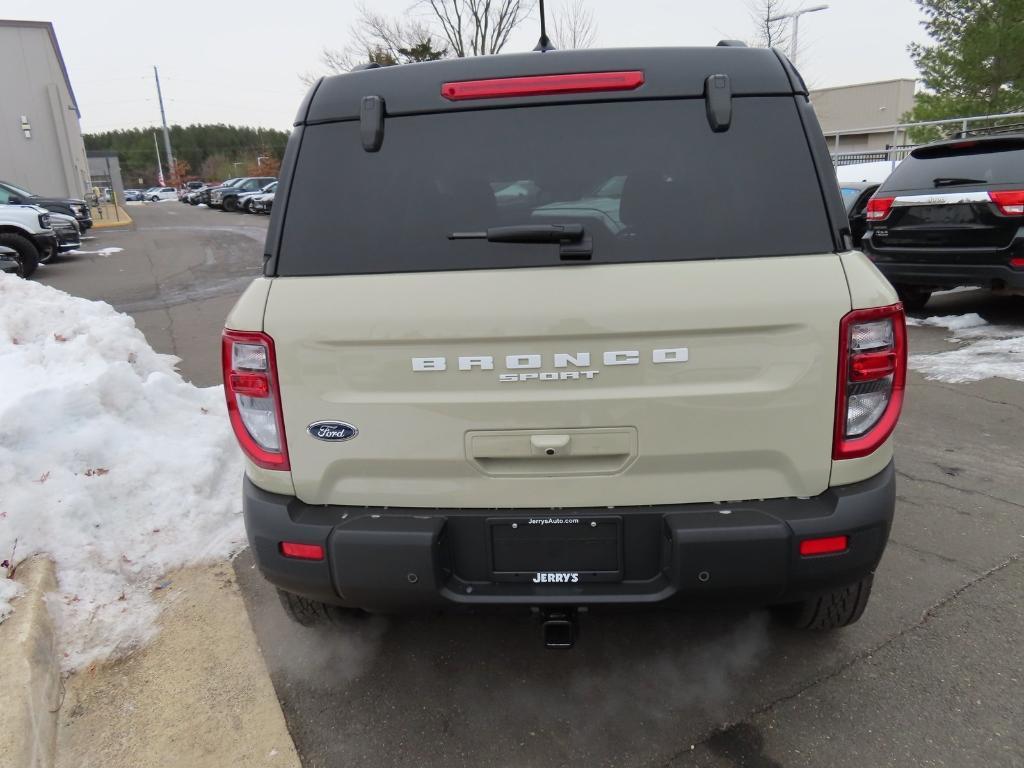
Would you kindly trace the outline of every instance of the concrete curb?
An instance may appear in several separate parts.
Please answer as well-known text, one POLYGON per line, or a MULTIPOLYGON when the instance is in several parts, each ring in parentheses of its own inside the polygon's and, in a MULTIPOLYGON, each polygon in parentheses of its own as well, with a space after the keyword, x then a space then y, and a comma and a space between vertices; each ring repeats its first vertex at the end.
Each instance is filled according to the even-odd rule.
POLYGON ((92 229, 99 229, 119 227, 128 227, 133 224, 133 220, 122 206, 117 206, 117 213, 120 220, 110 219, 99 219, 94 217, 92 229))
POLYGON ((57 587, 53 562, 45 557, 34 557, 19 564, 15 577, 27 590, 16 602, 14 613, 0 624, 0 652, 4 660, 0 664, 0 687, 5 699, 0 709, 0 768, 51 768, 55 761, 57 713, 60 694, 60 674, 53 621, 44 597, 57 587))

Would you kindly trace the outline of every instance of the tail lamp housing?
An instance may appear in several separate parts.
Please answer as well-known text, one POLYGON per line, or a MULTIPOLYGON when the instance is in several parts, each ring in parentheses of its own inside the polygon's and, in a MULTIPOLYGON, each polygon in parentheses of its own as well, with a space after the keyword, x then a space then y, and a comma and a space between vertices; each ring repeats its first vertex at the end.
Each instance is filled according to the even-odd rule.
POLYGON ((225 329, 222 336, 222 364, 225 393, 229 418, 236 437, 244 453, 254 464, 265 469, 290 470, 281 403, 273 338, 263 333, 237 331, 225 329))
POLYGON ((991 200, 1003 215, 1008 216, 1024 216, 1024 190, 1012 190, 1008 191, 991 191, 988 193, 991 200))
POLYGON ((906 382, 907 356, 906 326, 902 304, 851 311, 840 320, 839 360, 836 413, 832 459, 850 459, 865 456, 877 450, 891 435, 898 421, 902 407, 906 382))
POLYGON ((873 197, 869 199, 866 210, 866 219, 870 222, 884 221, 889 217, 896 197, 873 197))

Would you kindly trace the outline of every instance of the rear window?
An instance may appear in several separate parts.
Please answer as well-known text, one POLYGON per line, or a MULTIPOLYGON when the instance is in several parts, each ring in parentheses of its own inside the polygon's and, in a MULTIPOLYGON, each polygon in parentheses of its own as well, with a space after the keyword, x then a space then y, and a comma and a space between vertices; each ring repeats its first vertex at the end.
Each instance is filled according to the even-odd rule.
POLYGON ((882 186, 883 191, 896 190, 932 190, 938 187, 955 188, 949 182, 956 179, 977 180, 977 184, 1024 184, 1024 141, 1017 139, 1011 140, 1001 139, 920 148, 914 151, 911 156, 899 164, 882 186), (945 180, 936 185, 936 180, 945 180))
POLYGON ((580 223, 593 244, 592 264, 749 257, 824 252, 834 250, 822 194, 794 101, 790 98, 735 98, 731 130, 715 135, 708 126, 704 99, 564 105, 467 111, 387 118, 381 151, 369 154, 362 149, 358 121, 307 126, 291 185, 276 273, 289 276, 551 266, 565 264, 554 244, 491 243, 484 240, 448 240, 448 234, 519 224, 580 223))

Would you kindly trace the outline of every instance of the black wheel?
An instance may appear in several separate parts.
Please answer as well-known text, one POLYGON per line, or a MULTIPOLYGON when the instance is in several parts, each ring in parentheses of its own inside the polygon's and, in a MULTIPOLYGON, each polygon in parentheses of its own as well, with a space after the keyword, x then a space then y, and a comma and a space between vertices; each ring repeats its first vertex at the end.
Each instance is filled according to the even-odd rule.
POLYGON ((238 209, 238 202, 236 197, 230 197, 223 200, 223 207, 225 211, 230 212, 236 212, 238 209))
POLYGON ((0 234, 0 245, 13 249, 16 253, 18 266, 16 272, 21 278, 28 278, 35 272, 39 261, 39 253, 33 242, 20 234, 5 232, 0 234))
POLYGON ((303 626, 309 627, 333 625, 342 625, 354 619, 360 619, 369 615, 359 609, 353 609, 327 604, 297 595, 277 588, 278 595, 283 608, 290 619, 303 626))
POLYGON ((932 290, 916 286, 896 285, 898 295, 906 310, 917 311, 923 309, 932 295, 932 290))
POLYGON ((813 630, 832 630, 848 626, 856 622, 864 612, 872 590, 873 574, 854 584, 822 594, 798 603, 775 607, 775 613, 782 622, 796 629, 813 630))
POLYGON ((248 214, 252 213, 252 201, 248 199, 242 203, 239 209, 244 213, 248 214))

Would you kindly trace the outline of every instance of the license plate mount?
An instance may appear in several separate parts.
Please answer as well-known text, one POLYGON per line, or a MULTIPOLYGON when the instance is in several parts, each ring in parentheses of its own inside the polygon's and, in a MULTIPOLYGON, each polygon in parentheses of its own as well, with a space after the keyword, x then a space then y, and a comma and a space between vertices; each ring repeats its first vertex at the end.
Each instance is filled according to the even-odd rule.
POLYGON ((491 578, 495 581, 531 582, 554 586, 597 581, 621 581, 623 577, 622 517, 614 515, 540 515, 530 517, 488 518, 488 541, 491 578))

